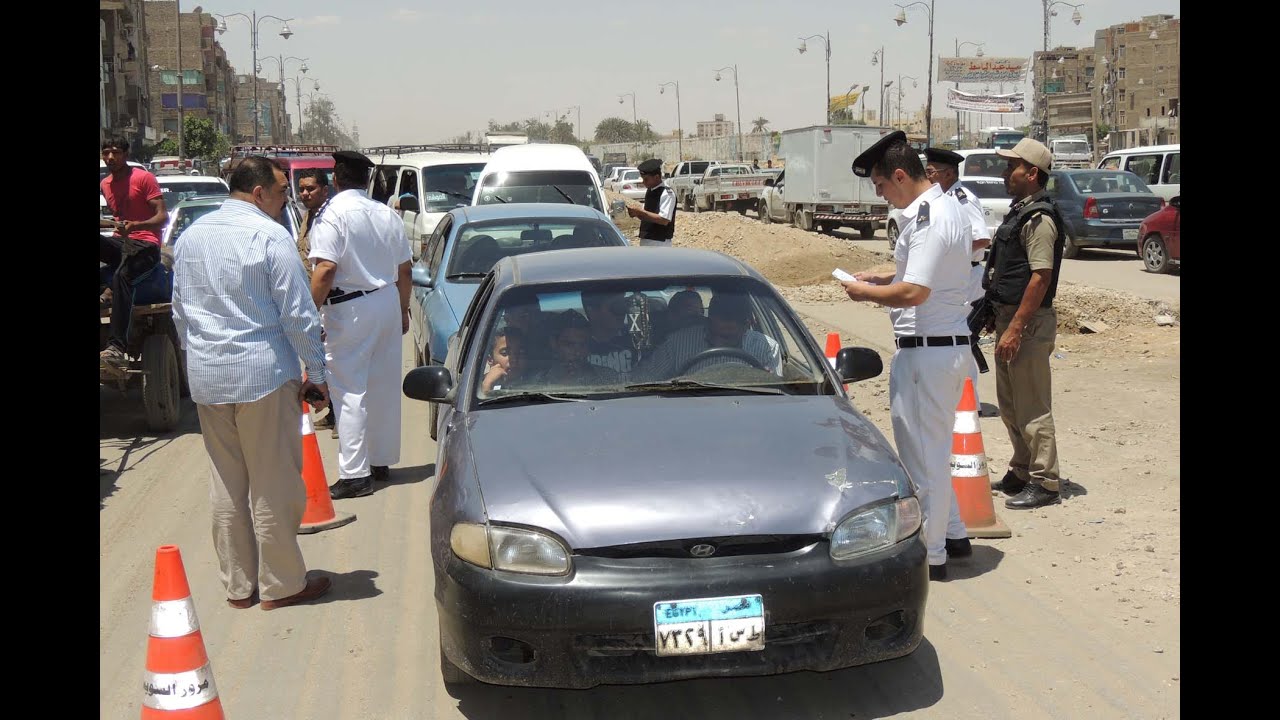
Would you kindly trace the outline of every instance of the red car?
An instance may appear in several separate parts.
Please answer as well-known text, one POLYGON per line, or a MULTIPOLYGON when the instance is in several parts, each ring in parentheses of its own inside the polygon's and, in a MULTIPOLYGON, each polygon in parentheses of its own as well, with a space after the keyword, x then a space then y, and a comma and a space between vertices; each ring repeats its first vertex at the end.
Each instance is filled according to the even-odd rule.
POLYGON ((1164 273, 1169 271, 1171 267, 1180 266, 1180 196, 1175 196, 1160 210, 1146 217, 1140 224, 1137 254, 1144 262, 1147 271, 1155 273, 1164 273))

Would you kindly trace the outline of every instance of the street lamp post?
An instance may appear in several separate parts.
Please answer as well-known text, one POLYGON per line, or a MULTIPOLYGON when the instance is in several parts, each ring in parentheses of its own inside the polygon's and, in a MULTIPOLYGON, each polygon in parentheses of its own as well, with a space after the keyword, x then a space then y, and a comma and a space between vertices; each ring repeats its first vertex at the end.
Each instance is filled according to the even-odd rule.
MULTIPOLYGON (((884 121, 884 90, 887 86, 884 80, 884 49, 883 45, 879 50, 872 53, 872 66, 880 65, 880 73, 881 99, 879 111, 879 122, 881 126, 885 126, 884 121)), ((864 124, 865 122, 865 106, 864 108, 864 124)))
POLYGON ((581 124, 581 108, 579 104, 575 106, 570 106, 565 110, 566 115, 571 110, 576 110, 577 123, 575 126, 575 134, 579 140, 583 140, 581 124))
MULTIPOLYGON (((278 58, 274 56, 267 56, 265 59, 275 60, 278 64, 280 75, 280 82, 282 93, 286 92, 285 78, 283 74, 284 62, 291 60, 295 60, 301 62, 300 69, 305 76, 309 69, 306 62, 310 58, 300 58, 293 56, 286 57, 281 54, 278 58)), ((299 113, 299 128, 301 128, 301 117, 299 113)), ((255 73, 259 71, 259 68, 255 67, 255 73)), ((298 103, 300 107, 300 98, 298 103)), ((287 103, 287 95, 285 100, 287 103)))
MULTIPOLYGON (((967 42, 960 42, 956 37, 956 46, 955 53, 957 58, 959 58, 961 48, 966 45, 973 45, 977 48, 976 57, 984 57, 983 47, 985 43, 967 42)), ((956 150, 963 149, 963 138, 960 128, 961 114, 959 109, 957 109, 956 116, 957 121, 956 130, 956 150)), ((958 80, 954 85, 958 91, 959 86, 958 80)))
MULTIPOLYGON (((740 102, 738 76, 738 71, 736 65, 728 66, 716 70, 715 81, 720 81, 721 77, 720 73, 726 70, 732 70, 735 81, 735 100, 737 112, 737 121, 738 159, 740 162, 744 160, 744 156, 742 142, 742 129, 740 107, 740 102)), ((829 122, 829 112, 828 114, 828 124, 829 122)))
POLYGON ((889 89, 894 83, 894 80, 890 80, 882 84, 880 95, 880 105, 881 109, 880 126, 883 127, 890 127, 889 123, 886 123, 886 117, 884 114, 886 107, 886 100, 889 89))
MULTIPOLYGON (((299 128, 298 135, 298 144, 304 144, 303 117, 301 106, 301 83, 305 80, 297 76, 293 78, 286 78, 286 80, 292 80, 295 84, 295 94, 299 128)), ((315 90, 320 90, 320 85, 317 79, 311 78, 305 78, 312 82, 315 90)))
POLYGON ((925 111, 926 137, 926 145, 931 145, 932 92, 934 24, 934 0, 929 0, 928 6, 923 2, 914 2, 904 5, 895 3, 900 9, 895 21, 899 27, 907 22, 906 9, 913 6, 919 5, 928 12, 929 55, 928 60, 927 98, 925 111))
MULTIPOLYGON (((1042 51, 1047 52, 1050 47, 1050 40, 1051 18, 1059 14, 1053 8, 1059 5, 1068 6, 1074 8, 1070 19, 1077 27, 1082 21, 1082 16, 1078 9, 1085 3, 1076 4, 1059 0, 1041 0, 1043 9, 1043 42, 1042 51)), ((1044 78, 1036 78, 1041 87, 1041 92, 1036 94, 1041 100, 1042 108, 1038 108, 1042 117, 1040 125, 1043 140, 1048 138, 1048 125, 1047 121, 1048 115, 1047 98, 1044 89, 1044 78)))
POLYGON ((293 34, 287 23, 290 19, 281 18, 271 15, 257 16, 255 9, 251 16, 240 13, 234 13, 225 15, 213 14, 221 20, 216 29, 219 34, 224 34, 228 29, 225 20, 230 17, 241 17, 250 22, 251 30, 252 65, 254 69, 253 81, 254 99, 253 107, 254 117, 254 145, 259 143, 259 93, 257 72, 258 64, 257 53, 259 45, 258 36, 260 20, 271 19, 282 22, 282 28, 279 34, 286 40, 293 34))
POLYGON ((902 123, 902 111, 901 104, 904 94, 904 86, 902 81, 905 79, 913 80, 913 87, 918 87, 918 77, 899 75, 897 83, 897 95, 898 99, 897 108, 897 120, 895 124, 895 128, 902 129, 899 127, 902 123))
POLYGON ((673 81, 658 85, 660 94, 664 94, 666 86, 675 86, 677 109, 678 138, 678 154, 677 163, 683 161, 682 142, 683 134, 680 103, 679 85, 678 81, 673 81))
POLYGON ((631 92, 618 95, 618 100, 619 104, 623 104, 623 98, 629 96, 632 98, 633 104, 633 125, 638 126, 635 102, 635 92, 631 92))
POLYGON ((176 97, 178 121, 178 148, 179 168, 185 171, 183 163, 185 156, 185 140, 183 94, 182 46, 181 41, 181 20, 180 1, 175 1, 175 24, 177 40, 176 45, 177 71, 177 93, 176 97))
POLYGON ((825 124, 830 125, 830 64, 831 50, 829 36, 829 31, 824 35, 813 35, 801 38, 801 44, 798 49, 800 54, 804 54, 807 50, 806 40, 811 39, 818 39, 824 42, 826 66, 826 89, 824 99, 824 104, 826 115, 825 124))

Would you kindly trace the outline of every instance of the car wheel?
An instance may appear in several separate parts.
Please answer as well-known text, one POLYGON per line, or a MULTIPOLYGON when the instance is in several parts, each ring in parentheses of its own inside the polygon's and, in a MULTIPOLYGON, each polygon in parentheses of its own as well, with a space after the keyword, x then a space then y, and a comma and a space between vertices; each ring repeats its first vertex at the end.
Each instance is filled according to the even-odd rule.
POLYGON ((765 201, 761 200, 758 204, 757 209, 758 216, 762 223, 767 224, 772 223, 772 219, 765 201))
POLYGON ((896 248, 896 243, 899 233, 896 222, 890 220, 887 225, 886 230, 886 234, 888 239, 889 249, 892 253, 896 248))
POLYGON ((870 239, 874 237, 875 227, 873 224, 864 224, 860 229, 860 237, 863 239, 870 239))
POLYGON ((812 213, 808 211, 800 211, 799 216, 799 225, 800 229, 809 232, 814 231, 814 223, 812 213))
POLYGON ((1168 271, 1169 259, 1165 245, 1160 235, 1154 233, 1147 236, 1142 242, 1142 258, 1146 267, 1147 271, 1154 273, 1164 273, 1168 271))
POLYGON ((1065 259, 1069 259, 1077 257, 1080 251, 1080 247, 1076 245, 1073 239, 1069 233, 1066 233, 1062 257, 1065 259))

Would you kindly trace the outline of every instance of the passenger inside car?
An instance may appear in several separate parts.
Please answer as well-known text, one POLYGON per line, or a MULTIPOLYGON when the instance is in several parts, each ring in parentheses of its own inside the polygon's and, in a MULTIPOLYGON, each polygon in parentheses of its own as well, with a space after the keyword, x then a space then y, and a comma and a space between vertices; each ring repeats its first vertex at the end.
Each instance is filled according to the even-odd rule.
POLYGON ((590 326, 589 351, 589 361, 594 364, 611 369, 624 375, 630 373, 636 362, 639 354, 632 344, 626 332, 627 299, 623 291, 583 291, 582 296, 582 306, 590 326))
POLYGON ((589 362, 590 322, 575 310, 566 310, 557 314, 551 325, 550 343, 553 353, 553 361, 550 367, 536 378, 535 384, 595 386, 610 386, 618 384, 620 376, 618 372, 589 362))
POLYGON ((520 336, 525 366, 523 373, 526 377, 534 376, 544 370, 551 363, 551 352, 548 340, 549 322, 535 301, 517 304, 509 307, 504 311, 499 327, 517 330, 520 336))
POLYGON ((782 375, 781 347, 778 342, 750 327, 753 321, 752 305, 747 297, 736 293, 720 293, 712 297, 709 307, 706 326, 694 325, 672 333, 637 367, 636 378, 651 381, 659 381, 698 372, 707 368, 726 363, 747 364, 778 376, 782 375))
POLYGON ((704 324, 706 320, 703 300, 701 295, 696 291, 691 289, 687 289, 675 293, 668 302, 665 318, 665 330, 667 334, 692 326, 704 324))
POLYGON ((524 332, 519 327, 510 326, 500 328, 494 332, 487 359, 488 366, 482 382, 482 392, 487 393, 519 386, 526 378, 528 374, 524 332))

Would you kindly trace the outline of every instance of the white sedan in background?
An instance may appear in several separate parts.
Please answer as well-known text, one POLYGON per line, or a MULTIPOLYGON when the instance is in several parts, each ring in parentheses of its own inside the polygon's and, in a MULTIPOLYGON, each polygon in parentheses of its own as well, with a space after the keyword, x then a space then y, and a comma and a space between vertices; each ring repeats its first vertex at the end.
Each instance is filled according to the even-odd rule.
POLYGON ((641 179, 640 172, 634 169, 628 169, 623 172, 614 184, 614 190, 629 199, 643 200, 647 191, 641 179))
POLYGON ((621 166, 613 169, 612 173, 604 182, 604 187, 609 190, 617 192, 620 191, 619 182, 624 175, 629 171, 634 171, 638 172, 638 168, 626 166, 621 166))

